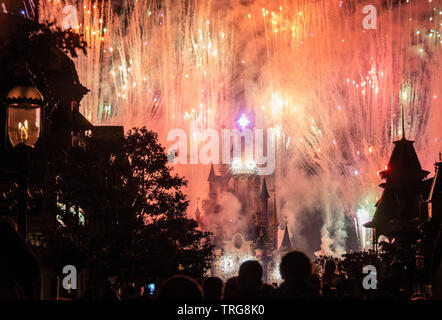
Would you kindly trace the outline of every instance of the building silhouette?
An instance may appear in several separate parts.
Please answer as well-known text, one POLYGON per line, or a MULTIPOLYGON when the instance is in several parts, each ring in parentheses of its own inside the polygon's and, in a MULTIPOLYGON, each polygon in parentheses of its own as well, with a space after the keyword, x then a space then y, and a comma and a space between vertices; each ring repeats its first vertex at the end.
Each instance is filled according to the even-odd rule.
POLYGON ((376 210, 372 220, 364 226, 375 229, 375 243, 381 235, 391 238, 401 239, 404 237, 409 237, 416 229, 422 216, 422 207, 428 187, 428 183, 424 179, 428 176, 429 172, 422 169, 421 165, 413 145, 413 141, 407 140, 404 135, 402 139, 394 142, 394 147, 386 169, 379 173, 380 177, 386 181, 380 184, 384 190, 379 200, 376 205, 376 210))

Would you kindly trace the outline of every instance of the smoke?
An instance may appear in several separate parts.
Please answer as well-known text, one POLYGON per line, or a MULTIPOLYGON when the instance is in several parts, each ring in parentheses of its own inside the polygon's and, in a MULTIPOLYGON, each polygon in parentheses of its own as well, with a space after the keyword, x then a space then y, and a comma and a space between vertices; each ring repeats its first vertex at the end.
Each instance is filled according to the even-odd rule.
POLYGON ((437 73, 440 68, 440 50, 439 45, 440 17, 433 13, 433 4, 398 4, 394 2, 374 1, 378 13, 377 30, 363 30, 362 25, 364 1, 339 6, 333 1, 304 1, 300 0, 276 2, 258 1, 235 1, 234 10, 238 52, 235 60, 240 61, 235 78, 242 82, 234 87, 244 88, 247 102, 257 110, 257 126, 277 128, 279 147, 278 191, 285 203, 282 214, 287 217, 293 239, 298 248, 308 250, 311 239, 306 239, 302 233, 314 213, 323 216, 320 231, 322 253, 330 255, 339 255, 346 251, 346 215, 354 216, 362 200, 370 198, 369 206, 373 207, 376 201, 370 196, 381 192, 377 185, 380 181, 376 173, 384 167, 392 148, 392 142, 402 136, 400 109, 405 109, 405 128, 407 136, 417 140, 416 146, 424 165, 441 149, 439 120, 441 113, 436 111, 439 105, 440 85, 437 73), (428 21, 433 21, 434 30, 428 35, 428 21))
POLYGON ((212 214, 204 216, 206 226, 208 230, 215 233, 215 234, 222 235, 226 238, 231 238, 233 233, 243 231, 245 230, 240 230, 245 227, 247 222, 246 217, 241 218, 240 212, 241 206, 240 202, 235 195, 229 192, 222 192, 218 194, 217 204, 220 206, 220 210, 216 214, 212 214))
MULTIPOLYGON (((292 237, 292 243, 295 249, 310 253, 319 249, 313 246, 315 242, 312 235, 305 231, 310 225, 316 215, 320 214, 323 217, 318 222, 322 222, 320 229, 320 248, 324 254, 338 256, 345 252, 347 234, 346 231, 346 220, 344 204, 346 199, 343 196, 342 191, 334 178, 327 175, 327 171, 317 175, 308 174, 304 169, 299 168, 298 158, 291 162, 291 169, 288 173, 278 184, 276 189, 279 190, 279 195, 285 202, 280 217, 287 217, 290 234, 292 237)), ((281 227, 286 226, 282 222, 281 227)))
MULTIPOLYGON (((337 255, 346 250, 346 215, 353 217, 364 200, 370 200, 363 205, 372 209, 380 192, 377 171, 384 169, 392 149, 392 142, 402 136, 401 107, 405 113, 406 138, 413 139, 424 169, 430 169, 442 147, 441 125, 442 121, 441 102, 442 97, 440 40, 441 18, 435 4, 421 1, 406 3, 391 0, 355 1, 315 0, 211 0, 164 0, 160 9, 151 1, 126 0, 127 16, 112 15, 109 6, 95 11, 87 0, 79 2, 80 31, 85 34, 89 47, 88 56, 81 56, 75 61, 80 79, 91 91, 82 103, 82 112, 95 124, 124 124, 126 129, 143 124, 158 132, 163 142, 172 127, 187 130, 191 121, 199 128, 232 128, 239 109, 253 109, 256 113, 256 128, 273 129, 277 138, 277 171, 275 175, 277 202, 284 205, 280 214, 281 228, 286 215, 295 247, 311 252, 314 241, 302 232, 314 221, 318 223, 321 250, 327 254, 337 255), (377 8, 377 29, 364 31, 362 9, 367 3, 377 8)), ((197 198, 206 198, 209 166, 195 165, 180 165, 175 168, 189 179, 189 186, 186 190, 194 208, 197 198)), ((233 232, 240 202, 224 194, 220 200, 225 208, 214 219, 213 223, 222 226, 226 232, 233 232)), ((41 18, 61 24, 63 2, 48 1, 40 1, 41 18)))

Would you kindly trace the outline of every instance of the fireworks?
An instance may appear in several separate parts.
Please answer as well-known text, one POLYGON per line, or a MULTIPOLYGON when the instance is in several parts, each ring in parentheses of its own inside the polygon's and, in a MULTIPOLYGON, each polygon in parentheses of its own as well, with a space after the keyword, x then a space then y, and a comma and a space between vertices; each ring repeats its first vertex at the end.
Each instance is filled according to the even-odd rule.
POLYGON ((241 264, 246 261, 255 259, 252 255, 247 255, 239 253, 227 253, 222 255, 214 261, 213 266, 214 275, 215 274, 225 280, 232 277, 237 276, 238 271, 241 264))
MULTIPOLYGON (((127 127, 145 125, 159 132, 162 140, 171 128, 188 128, 190 122, 198 128, 234 127, 238 114, 242 115, 237 121, 241 128, 254 127, 272 129, 277 140, 277 171, 275 176, 276 186, 292 185, 294 180, 304 186, 302 191, 291 187, 278 193, 287 203, 281 214, 297 217, 304 207, 312 206, 311 198, 322 208, 324 225, 321 230, 322 249, 326 255, 345 251, 345 215, 360 218, 362 212, 372 213, 378 189, 379 177, 376 172, 383 168, 391 150, 391 142, 402 136, 400 108, 404 108, 406 137, 416 141, 416 148, 424 167, 430 167, 441 149, 441 61, 441 8, 437 3, 410 0, 406 4, 395 1, 371 1, 377 9, 376 29, 365 30, 362 25, 364 3, 358 1, 310 0, 256 1, 240 2, 165 0, 160 7, 156 1, 125 0, 120 14, 115 14, 109 2, 77 1, 78 15, 78 32, 84 34, 89 47, 88 54, 75 60, 80 79, 91 91, 82 103, 82 112, 95 124, 123 124, 127 127), (252 121, 239 111, 245 109, 256 112, 252 121), (303 192, 311 194, 292 202, 294 192, 303 192), (308 173, 302 178, 297 173, 299 168, 308 173)), ((200 166, 182 169, 190 181, 189 196, 194 199, 203 194, 208 168, 200 166)), ((61 27, 63 19, 62 10, 67 1, 40 1, 40 19, 53 21, 61 27)), ((361 237, 361 246, 366 248, 366 241, 361 237)))
POLYGON ((230 170, 231 174, 237 179, 246 178, 248 179, 252 177, 257 174, 257 166, 255 161, 253 160, 242 161, 242 160, 238 158, 234 158, 231 163, 230 170))

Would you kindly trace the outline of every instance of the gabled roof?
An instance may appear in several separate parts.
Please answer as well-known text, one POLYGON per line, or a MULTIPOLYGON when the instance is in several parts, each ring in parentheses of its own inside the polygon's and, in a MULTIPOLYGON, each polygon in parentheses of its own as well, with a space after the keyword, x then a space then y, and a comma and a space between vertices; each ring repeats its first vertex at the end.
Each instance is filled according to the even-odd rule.
POLYGON ((377 234, 384 234, 392 231, 391 222, 393 220, 403 221, 413 219, 419 216, 419 210, 420 200, 423 195, 421 193, 424 186, 423 179, 430 173, 422 169, 419 160, 413 145, 413 141, 408 140, 403 137, 402 139, 394 142, 394 147, 386 170, 380 172, 380 176, 387 181, 379 185, 385 189, 380 199, 376 205, 376 210, 372 220, 363 226, 377 229, 377 234))
POLYGON ((395 215, 397 212, 396 208, 399 204, 396 198, 396 193, 389 189, 385 189, 381 197, 376 205, 376 210, 372 220, 364 225, 364 227, 371 228, 376 228, 379 234, 383 234, 384 230, 388 230, 388 224, 391 219, 397 218, 395 215))
MULTIPOLYGON (((94 126, 77 110, 75 110, 73 111, 72 122, 72 129, 77 132, 79 131, 92 130, 94 126)), ((123 133, 124 135, 124 130, 123 133)))
POLYGON ((428 171, 422 170, 419 160, 413 145, 414 142, 403 138, 402 139, 394 142, 395 145, 389 160, 387 169, 380 172, 380 176, 388 182, 418 182, 423 180, 429 173, 428 171))
POLYGON ((291 243, 289 234, 287 225, 286 225, 283 238, 281 245, 279 249, 279 251, 292 251, 294 250, 291 243))

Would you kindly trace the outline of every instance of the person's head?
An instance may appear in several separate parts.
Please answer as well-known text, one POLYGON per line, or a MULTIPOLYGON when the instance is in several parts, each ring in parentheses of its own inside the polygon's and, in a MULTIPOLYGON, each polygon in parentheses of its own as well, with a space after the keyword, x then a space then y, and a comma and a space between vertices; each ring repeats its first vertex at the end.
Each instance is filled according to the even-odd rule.
POLYGON ((232 298, 238 290, 238 277, 234 277, 227 279, 225 284, 224 287, 223 298, 224 300, 228 300, 232 298))
POLYGON ((238 278, 238 284, 241 289, 254 289, 259 288, 262 284, 262 280, 263 270, 259 262, 254 260, 250 260, 242 263, 239 269, 238 278))
POLYGON ((159 290, 158 300, 203 300, 204 296, 201 286, 193 279, 187 276, 183 275, 175 275, 168 279, 159 290))
POLYGON ((325 266, 324 268, 325 274, 332 274, 336 273, 336 264, 334 260, 333 259, 329 259, 325 264, 325 266))
POLYGON ((203 285, 204 296, 206 300, 220 300, 222 295, 223 283, 221 279, 217 277, 209 277, 204 280, 203 285))
POLYGON ((282 258, 280 266, 280 273, 282 277, 286 281, 292 281, 290 280, 309 282, 311 278, 312 272, 312 267, 309 259, 304 253, 297 251, 293 251, 288 253, 282 258))

